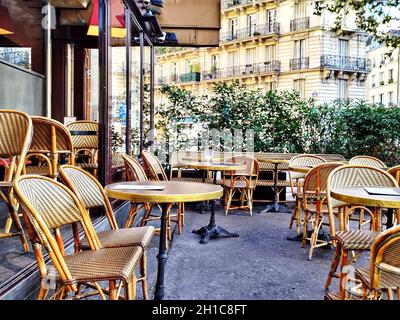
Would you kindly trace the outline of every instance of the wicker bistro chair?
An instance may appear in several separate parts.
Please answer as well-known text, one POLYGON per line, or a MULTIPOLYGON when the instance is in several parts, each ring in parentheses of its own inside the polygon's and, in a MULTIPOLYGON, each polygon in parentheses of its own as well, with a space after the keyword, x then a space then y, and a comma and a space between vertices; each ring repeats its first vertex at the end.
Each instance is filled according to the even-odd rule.
POLYGON ((61 162, 68 163, 72 163, 72 154, 73 152, 71 136, 69 132, 64 125, 57 121, 46 117, 32 116, 33 132, 32 142, 27 157, 28 160, 34 158, 39 162, 35 165, 25 166, 25 174, 34 174, 47 176, 53 178, 58 178, 58 167, 61 162))
POLYGON ((349 165, 362 165, 374 167, 379 168, 385 168, 386 166, 382 161, 376 158, 375 157, 362 155, 363 156, 356 156, 350 159, 349 161, 349 165))
POLYGON ((58 285, 53 296, 55 299, 82 298, 99 293, 104 300, 106 291, 111 301, 119 298, 120 288, 125 287, 125 299, 135 299, 136 287, 135 269, 143 254, 142 248, 138 246, 111 248, 103 248, 98 238, 88 215, 78 199, 67 187, 48 177, 32 175, 27 175, 18 178, 14 183, 14 188, 19 202, 23 209, 25 219, 37 260, 40 274, 42 279, 38 299, 45 299, 50 289, 46 284, 52 280, 58 285), (91 250, 77 252, 67 255, 61 234, 60 228, 68 225, 73 225, 75 245, 79 246, 78 224, 82 227, 91 250), (44 246, 52 261, 53 265, 51 269, 46 266, 43 259, 42 246, 44 246), (83 284, 94 287, 97 291, 80 294, 80 289, 83 284), (97 282, 108 281, 109 285, 107 291, 103 290, 97 282), (56 273, 51 272, 55 269, 56 273))
MULTIPOLYGON (((110 230, 102 231, 96 233, 103 248, 109 248, 131 246, 139 246, 143 249, 143 254, 140 265, 141 277, 136 280, 142 282, 143 297, 147 300, 146 267, 147 262, 146 253, 154 234, 154 227, 150 226, 138 227, 127 229, 119 229, 110 203, 104 192, 103 188, 96 178, 86 171, 81 168, 69 165, 64 165, 60 167, 60 174, 62 179, 65 183, 74 193, 88 211, 92 209, 99 208, 105 209, 104 210, 110 226, 110 230)), ((88 242, 85 238, 81 243, 80 249, 86 250, 91 249, 88 242)))
MULTIPOLYGON (((389 300, 393 300, 393 290, 396 290, 398 299, 400 299, 400 226, 399 226, 389 229, 377 236, 371 246, 370 263, 369 268, 357 268, 355 271, 355 276, 361 283, 362 295, 363 299, 373 299, 377 300, 385 291, 389 300)), ((349 290, 351 294, 353 290, 349 290)))
POLYGON ((230 209, 248 209, 252 217, 253 199, 253 194, 257 184, 259 172, 259 162, 254 157, 241 155, 239 156, 234 156, 227 160, 228 163, 240 163, 245 165, 244 170, 225 171, 223 177, 223 185, 225 189, 225 197, 224 201, 225 205, 225 215, 227 215, 230 209), (239 200, 240 204, 237 206, 231 206, 234 196, 238 192, 240 197, 239 200))
POLYGON ((327 195, 326 195, 328 176, 335 168, 342 166, 341 163, 330 162, 317 165, 306 175, 303 184, 302 207, 304 214, 303 235, 302 244, 303 248, 307 240, 311 241, 308 260, 312 260, 313 252, 315 248, 328 245, 332 242, 328 239, 318 239, 319 232, 323 224, 329 226, 331 239, 333 239, 335 235, 335 226, 334 217, 339 215, 339 211, 337 207, 328 207, 327 202, 327 195), (308 226, 310 222, 314 228, 310 238, 308 235, 308 226))
POLYGON ((96 175, 98 166, 97 160, 98 152, 98 138, 99 124, 96 122, 84 120, 85 121, 78 121, 70 123, 66 126, 70 132, 72 139, 74 151, 73 156, 74 161, 83 154, 89 158, 82 163, 77 163, 77 165, 88 171, 93 172, 94 175, 96 175))
POLYGON ((396 180, 399 185, 400 183, 400 165, 396 165, 398 166, 395 166, 387 170, 387 172, 393 176, 396 180))
MULTIPOLYGON (((369 251, 373 241, 379 233, 376 227, 377 223, 380 219, 379 212, 373 212, 368 208, 358 206, 354 206, 335 199, 330 196, 330 190, 334 188, 347 187, 361 187, 365 186, 376 187, 382 186, 385 187, 397 187, 398 185, 393 177, 386 172, 377 168, 359 165, 346 165, 335 169, 330 175, 328 179, 327 191, 328 197, 328 206, 344 208, 339 218, 339 231, 335 233, 336 250, 324 289, 328 290, 334 277, 336 278, 345 279, 346 275, 343 273, 338 274, 337 271, 340 264, 341 271, 345 265, 349 265, 349 251, 358 252, 369 251), (359 219, 358 230, 350 229, 349 221, 351 216, 355 211, 359 212, 359 219), (364 221, 364 214, 370 215, 370 220, 364 221), (369 230, 362 230, 362 228, 369 224, 369 230)), ((343 281, 341 279, 340 284, 339 297, 344 298, 343 281)))
MULTIPOLYGON (((302 196, 302 184, 306 175, 307 174, 302 173, 289 171, 289 177, 290 185, 292 196, 295 200, 295 204, 289 226, 290 230, 293 226, 294 221, 296 221, 296 232, 300 234, 300 229, 302 222, 302 212, 301 208, 302 196)), ((289 167, 294 166, 313 166, 328 162, 324 158, 314 155, 305 154, 296 156, 290 159, 289 163, 289 167)))
POLYGON ((0 238, 5 238, 19 236, 25 252, 29 252, 29 247, 21 223, 18 213, 18 204, 14 196, 13 181, 19 177, 23 170, 25 163, 26 155, 29 149, 32 137, 32 123, 31 119, 26 113, 10 110, 0 110, 0 161, 4 168, 4 177, 0 184, 0 196, 7 206, 8 214, 3 232, 0 232, 0 238), (14 224, 15 232, 10 231, 14 224))
MULTIPOLYGON (((144 163, 149 170, 152 179, 158 181, 169 181, 168 177, 160 161, 155 155, 147 151, 143 151, 142 156, 144 163)), ((185 214, 184 203, 178 203, 177 205, 178 207, 176 215, 170 214, 171 218, 176 216, 177 217, 176 221, 171 219, 173 221, 177 223, 178 229, 178 234, 182 234, 182 227, 184 224, 185 218, 185 214)))
MULTIPOLYGON (((144 170, 137 160, 130 156, 126 155, 122 155, 125 161, 127 180, 130 181, 149 181, 144 170)), ((143 203, 144 213, 141 222, 141 226, 145 226, 150 221, 159 220, 161 219, 160 215, 152 214, 153 204, 143 203)), ((138 204, 132 202, 131 207, 125 227, 127 228, 131 226, 134 222, 136 215, 139 210, 138 204)), ((171 216, 170 213, 171 206, 168 208, 167 223, 168 240, 172 240, 170 229, 171 216)), ((155 232, 160 233, 160 228, 157 228, 155 232)))

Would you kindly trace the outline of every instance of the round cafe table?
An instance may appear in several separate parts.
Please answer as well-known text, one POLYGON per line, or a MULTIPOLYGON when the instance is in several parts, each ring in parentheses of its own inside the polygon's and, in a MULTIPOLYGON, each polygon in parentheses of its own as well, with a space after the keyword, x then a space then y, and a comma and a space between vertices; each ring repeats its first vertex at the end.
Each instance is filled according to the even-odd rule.
POLYGON ((291 171, 299 173, 303 173, 306 174, 312 170, 314 166, 312 165, 297 165, 295 166, 289 166, 288 170, 291 171))
POLYGON ((280 164, 290 163, 289 162, 289 160, 285 159, 259 159, 259 162, 268 163, 274 164, 274 187, 273 185, 274 190, 274 194, 273 203, 269 205, 265 206, 267 207, 260 213, 277 212, 282 212, 287 213, 291 212, 286 208, 286 206, 279 204, 278 197, 278 168, 280 164))
MULTIPOLYGON (((207 162, 190 162, 184 165, 187 168, 201 170, 203 171, 203 175, 202 179, 203 183, 205 182, 207 173, 209 171, 211 171, 213 175, 213 184, 217 186, 217 172, 243 170, 245 167, 245 165, 240 163, 229 163, 207 162)), ((191 232, 201 235, 200 243, 204 244, 208 243, 210 239, 214 239, 220 236, 231 237, 236 237, 240 236, 236 233, 229 232, 224 228, 217 225, 215 221, 215 200, 211 200, 211 212, 209 224, 197 230, 194 230, 191 232)))
POLYGON ((161 225, 159 245, 157 281, 155 292, 155 300, 162 300, 164 296, 164 271, 167 258, 166 242, 167 238, 166 232, 167 228, 167 211, 170 203, 180 203, 213 200, 221 198, 223 194, 223 190, 221 186, 191 182, 167 181, 156 181, 138 182, 124 182, 111 184, 105 187, 105 192, 107 196, 111 198, 141 203, 147 203, 162 204, 161 225), (122 189, 121 185, 133 185, 163 186, 164 190, 129 189, 122 189))
MULTIPOLYGON (((374 213, 374 227, 375 231, 380 231, 381 227, 380 210, 382 208, 396 209, 400 209, 400 188, 391 188, 385 187, 381 189, 388 189, 394 191, 399 194, 398 196, 394 195, 383 195, 371 194, 366 191, 363 187, 349 187, 347 188, 335 188, 331 190, 331 196, 336 199, 350 204, 368 207, 372 207, 373 208, 372 212, 374 213)), ((341 221, 341 230, 344 230, 344 221, 341 221)), ((397 210, 398 219, 400 219, 400 210, 397 210)))

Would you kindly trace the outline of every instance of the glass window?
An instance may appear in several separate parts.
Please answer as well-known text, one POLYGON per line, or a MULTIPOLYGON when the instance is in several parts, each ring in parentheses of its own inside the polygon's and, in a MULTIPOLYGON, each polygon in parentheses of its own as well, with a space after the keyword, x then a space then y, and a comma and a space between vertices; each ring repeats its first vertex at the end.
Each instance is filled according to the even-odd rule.
POLYGON ((348 81, 344 79, 339 79, 338 84, 338 99, 347 99, 348 97, 348 81))
POLYGON ((380 104, 384 104, 384 94, 382 93, 383 94, 379 94, 379 102, 380 104))
POLYGON ((385 84, 384 83, 384 72, 380 72, 379 77, 380 86, 381 85, 385 84))
POLYGON ((388 72, 388 79, 389 83, 392 83, 393 81, 393 69, 390 69, 388 72))
POLYGON ((276 45, 269 45, 265 47, 266 51, 266 62, 270 62, 275 60, 276 58, 276 45))
POLYGON ((295 43, 295 54, 294 52, 295 58, 300 58, 300 59, 305 57, 306 55, 306 39, 302 39, 300 40, 296 40, 295 43))
POLYGON ((229 20, 229 27, 230 37, 232 40, 237 39, 238 25, 238 19, 236 18, 229 20))
POLYGON ((299 95, 303 100, 305 97, 305 79, 297 79, 299 80, 294 80, 294 90, 296 90, 299 94, 299 95))
POLYGON ((295 12, 294 13, 295 16, 293 17, 296 19, 302 18, 307 16, 307 1, 300 1, 295 3, 295 9, 294 7, 295 12))
POLYGON ((256 30, 256 14, 251 14, 247 16, 247 20, 248 36, 253 36, 255 34, 256 30))
POLYGON ((348 53, 349 41, 344 39, 339 39, 339 55, 343 57, 346 56, 348 56, 348 53))
POLYGON ((390 106, 393 105, 393 91, 390 91, 388 94, 388 103, 390 106))
POLYGON ((268 32, 272 32, 275 31, 276 15, 276 10, 274 9, 272 10, 268 10, 266 14, 267 15, 266 20, 267 18, 267 22, 268 32))
POLYGON ((256 48, 246 49, 246 64, 249 65, 253 65, 255 63, 256 57, 256 48))

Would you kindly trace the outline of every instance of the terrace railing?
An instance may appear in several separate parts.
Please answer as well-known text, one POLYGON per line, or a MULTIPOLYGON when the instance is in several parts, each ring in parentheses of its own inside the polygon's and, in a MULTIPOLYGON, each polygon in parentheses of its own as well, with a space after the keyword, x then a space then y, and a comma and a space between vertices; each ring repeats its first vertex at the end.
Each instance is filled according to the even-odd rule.
POLYGON ((294 58, 290 60, 290 70, 294 70, 307 69, 309 68, 309 57, 304 57, 300 58, 294 58))
POLYGON ((353 72, 362 72, 369 73, 371 70, 371 62, 369 59, 353 57, 349 56, 331 55, 321 55, 321 67, 325 67, 333 70, 337 70, 353 72))
POLYGON ((220 42, 227 42, 236 41, 259 36, 263 36, 270 35, 279 34, 280 30, 280 25, 277 21, 269 24, 257 25, 253 27, 248 27, 240 29, 233 33, 229 31, 230 32, 222 32, 220 35, 220 42))
POLYGON ((201 76, 200 72, 192 72, 188 73, 180 75, 179 79, 181 83, 192 82, 197 82, 201 80, 201 76))
POLYGON ((290 21, 290 31, 297 31, 301 30, 308 29, 310 24, 310 18, 308 17, 304 17, 302 18, 294 19, 290 21))
POLYGON ((251 4, 258 2, 260 1, 258 0, 223 0, 221 5, 223 10, 225 9, 229 9, 230 8, 244 5, 251 4))

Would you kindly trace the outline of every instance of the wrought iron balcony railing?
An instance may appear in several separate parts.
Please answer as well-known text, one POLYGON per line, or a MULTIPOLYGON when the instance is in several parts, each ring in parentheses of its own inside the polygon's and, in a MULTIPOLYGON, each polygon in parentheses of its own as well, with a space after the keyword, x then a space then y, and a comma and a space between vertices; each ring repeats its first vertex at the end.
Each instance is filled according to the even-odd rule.
POLYGON ((235 32, 222 32, 220 35, 220 42, 228 42, 241 40, 254 37, 270 35, 279 34, 280 30, 280 25, 277 21, 269 24, 257 25, 253 27, 248 27, 239 29, 235 32))
POLYGON ((369 73, 371 70, 371 62, 369 59, 353 57, 349 56, 331 55, 321 55, 321 67, 325 67, 330 69, 337 70, 352 72, 362 72, 369 73))
POLYGON ((180 75, 179 79, 181 83, 192 82, 196 81, 196 82, 200 81, 201 77, 201 76, 200 72, 192 72, 188 73, 180 75))
POLYGON ((305 18, 301 18, 295 19, 290 21, 290 31, 297 31, 307 29, 309 28, 310 20, 310 18, 308 17, 303 17, 305 18))
POLYGON ((234 7, 250 4, 252 4, 260 1, 258 0, 223 0, 222 3, 222 9, 228 9, 234 7))
POLYGON ((256 75, 260 75, 272 73, 280 73, 280 61, 273 61, 264 62, 260 63, 248 64, 239 66, 235 66, 223 68, 211 71, 206 71, 202 73, 203 80, 208 80, 230 78, 235 77, 256 75))
POLYGON ((290 70, 294 70, 307 69, 309 68, 309 57, 305 57, 301 58, 294 58, 290 60, 290 70))

